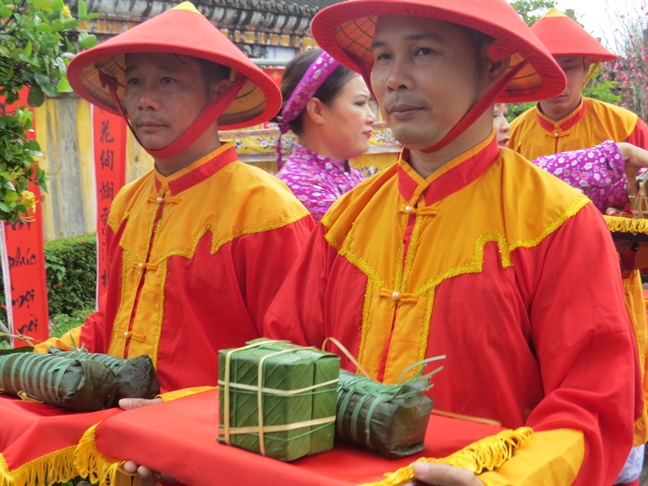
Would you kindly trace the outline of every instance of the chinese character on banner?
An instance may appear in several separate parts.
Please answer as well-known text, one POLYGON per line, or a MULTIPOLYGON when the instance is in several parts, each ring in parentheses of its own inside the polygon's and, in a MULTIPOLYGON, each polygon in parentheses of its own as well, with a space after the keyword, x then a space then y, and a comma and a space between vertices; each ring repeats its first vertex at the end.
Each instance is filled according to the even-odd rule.
POLYGON ((106 240, 106 229, 111 204, 115 196, 125 183, 126 135, 126 124, 123 119, 93 106, 92 110, 94 149, 94 163, 97 224, 97 301, 107 291, 106 240))
MULTIPOLYGON (((37 203, 35 212, 29 211, 29 221, 11 223, 1 222, 0 227, 0 242, 2 258, 2 266, 8 325, 10 332, 15 335, 23 335, 34 339, 34 345, 49 338, 49 320, 43 240, 43 231, 41 197, 40 189, 36 184, 30 184, 28 189, 35 195, 37 203)), ((25 90, 16 104, 5 108, 9 113, 12 106, 26 106, 28 91, 25 90)), ((16 347, 27 346, 29 342, 12 338, 12 345, 16 347)), ((28 138, 35 139, 35 131, 28 132, 28 138)))

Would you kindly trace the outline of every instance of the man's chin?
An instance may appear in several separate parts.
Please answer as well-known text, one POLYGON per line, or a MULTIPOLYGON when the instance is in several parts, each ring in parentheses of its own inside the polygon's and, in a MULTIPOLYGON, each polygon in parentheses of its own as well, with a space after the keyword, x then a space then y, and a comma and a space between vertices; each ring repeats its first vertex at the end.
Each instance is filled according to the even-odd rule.
POLYGON ((138 140, 140 144, 145 150, 149 151, 162 150, 170 144, 165 140, 158 140, 152 137, 142 136, 138 136, 138 140))
POLYGON ((415 132, 411 130, 400 130, 392 128, 392 131, 397 141, 405 148, 416 151, 424 150, 432 146, 440 140, 440 138, 429 133, 425 133, 415 132))

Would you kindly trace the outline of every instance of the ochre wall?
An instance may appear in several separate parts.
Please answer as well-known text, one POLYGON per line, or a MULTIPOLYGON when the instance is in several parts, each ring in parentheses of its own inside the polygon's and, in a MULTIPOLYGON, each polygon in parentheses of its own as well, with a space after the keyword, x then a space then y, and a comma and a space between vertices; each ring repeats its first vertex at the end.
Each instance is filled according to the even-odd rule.
MULTIPOLYGON (((38 163, 51 174, 48 183, 48 193, 44 193, 42 198, 44 238, 48 240, 91 233, 96 230, 96 218, 93 167, 93 142, 90 104, 77 96, 72 95, 54 99, 49 99, 40 107, 35 109, 35 132, 43 154, 38 163)), ((131 182, 153 168, 153 159, 139 147, 128 131, 126 157, 126 181, 131 182)))

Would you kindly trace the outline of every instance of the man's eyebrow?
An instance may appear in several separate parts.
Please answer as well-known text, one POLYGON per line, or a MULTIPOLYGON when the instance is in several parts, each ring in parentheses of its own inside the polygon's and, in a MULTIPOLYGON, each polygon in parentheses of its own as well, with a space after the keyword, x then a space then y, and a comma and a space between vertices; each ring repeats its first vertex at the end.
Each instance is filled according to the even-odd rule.
MULTIPOLYGON (((166 65, 156 65, 156 68, 162 72, 173 73, 178 71, 178 69, 172 66, 166 65)), ((129 74, 138 69, 138 66, 132 66, 126 68, 125 73, 129 74)))
MULTIPOLYGON (((410 41, 431 40, 439 42, 443 40, 442 36, 432 33, 411 33, 402 38, 405 41, 412 42, 410 41)), ((371 48, 372 49, 380 48, 385 46, 386 42, 378 40, 372 43, 371 48)))

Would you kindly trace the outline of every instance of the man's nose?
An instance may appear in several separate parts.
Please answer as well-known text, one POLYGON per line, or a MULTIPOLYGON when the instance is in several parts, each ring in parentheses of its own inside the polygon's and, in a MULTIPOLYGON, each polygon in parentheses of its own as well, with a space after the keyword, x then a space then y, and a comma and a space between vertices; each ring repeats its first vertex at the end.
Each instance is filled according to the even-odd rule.
POLYGON ((137 106, 138 110, 152 110, 156 111, 160 109, 159 94, 157 88, 157 86, 153 86, 150 84, 143 85, 141 90, 137 102, 137 106))
POLYGON ((405 61, 402 61, 395 57, 393 62, 391 64, 389 72, 385 83, 388 91, 404 90, 411 89, 411 79, 408 74, 408 68, 405 61))

